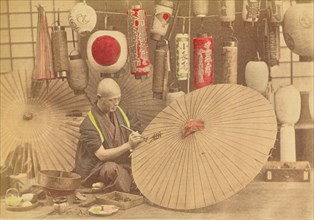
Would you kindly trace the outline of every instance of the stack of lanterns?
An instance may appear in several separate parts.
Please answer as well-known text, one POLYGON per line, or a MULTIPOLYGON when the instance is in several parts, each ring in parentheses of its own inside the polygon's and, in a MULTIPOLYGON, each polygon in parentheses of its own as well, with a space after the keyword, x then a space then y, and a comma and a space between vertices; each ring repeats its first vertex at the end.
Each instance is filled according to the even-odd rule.
POLYGON ((243 21, 254 24, 255 23, 258 21, 260 13, 260 8, 261 0, 243 0, 242 15, 242 17, 243 21))
POLYGON ((170 63, 169 48, 167 39, 163 39, 166 35, 168 30, 170 19, 173 13, 174 7, 174 3, 171 1, 165 0, 161 0, 156 3, 154 15, 152 21, 152 25, 150 30, 151 34, 150 37, 157 42, 154 59, 153 83, 152 87, 153 93, 154 98, 162 99, 166 99, 167 90, 169 77, 170 63))

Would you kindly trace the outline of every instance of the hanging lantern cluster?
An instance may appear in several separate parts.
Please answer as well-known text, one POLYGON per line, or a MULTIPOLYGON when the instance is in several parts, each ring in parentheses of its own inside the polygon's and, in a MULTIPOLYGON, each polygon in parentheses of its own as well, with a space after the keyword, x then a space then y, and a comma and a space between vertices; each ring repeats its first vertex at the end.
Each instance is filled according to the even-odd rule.
POLYGON ((130 72, 134 75, 136 79, 140 79, 144 76, 148 75, 150 71, 150 61, 148 45, 147 33, 146 16, 146 12, 142 9, 140 5, 135 5, 127 12, 128 36, 129 52, 130 72))
POLYGON ((153 15, 152 25, 150 30, 151 36, 150 34, 151 39, 158 41, 162 40, 162 39, 166 34, 169 26, 169 22, 172 15, 173 14, 174 4, 172 1, 164 0, 159 0, 155 6, 154 17, 153 15))
POLYGON ((222 74, 222 83, 226 83, 237 84, 237 59, 238 55, 237 40, 236 38, 232 38, 228 41, 223 42, 222 53, 222 67, 223 65, 222 74))
POLYGON ((243 0, 242 15, 242 17, 243 21, 248 22, 253 24, 258 21, 260 14, 260 8, 261 0, 243 0))
POLYGON ((198 35, 198 37, 194 38, 193 41, 193 46, 194 50, 193 55, 193 65, 194 73, 193 71, 194 81, 194 88, 197 89, 203 87, 207 85, 213 84, 214 80, 214 60, 213 41, 213 37, 208 35, 207 33, 203 33, 198 35))

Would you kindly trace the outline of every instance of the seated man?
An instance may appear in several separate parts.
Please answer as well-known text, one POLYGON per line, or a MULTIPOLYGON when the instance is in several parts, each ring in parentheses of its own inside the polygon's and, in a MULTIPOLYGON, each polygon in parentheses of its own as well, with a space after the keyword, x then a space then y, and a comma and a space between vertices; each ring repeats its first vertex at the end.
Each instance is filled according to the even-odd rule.
POLYGON ((128 131, 120 126, 129 126, 132 119, 128 118, 126 113, 118 106, 120 101, 121 95, 120 87, 113 79, 105 78, 99 84, 97 90, 97 101, 81 124, 80 129, 81 134, 78 145, 75 162, 75 170, 82 178, 82 185, 89 186, 96 182, 100 182, 104 183, 106 192, 115 190, 129 193, 132 181, 130 170, 130 150, 137 146, 143 139, 141 135, 137 132, 132 132, 128 137, 128 131))

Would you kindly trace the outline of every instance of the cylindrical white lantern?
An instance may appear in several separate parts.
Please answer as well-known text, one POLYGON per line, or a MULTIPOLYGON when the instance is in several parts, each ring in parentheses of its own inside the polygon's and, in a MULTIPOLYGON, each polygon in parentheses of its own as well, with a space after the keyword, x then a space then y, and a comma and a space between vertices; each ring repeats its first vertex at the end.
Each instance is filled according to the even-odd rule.
POLYGON ((280 122, 284 124, 294 124, 299 120, 301 109, 301 98, 300 93, 298 89, 292 85, 282 87, 277 90, 275 94, 275 108, 277 117, 280 122))
POLYGON ((166 105, 168 105, 177 99, 181 97, 185 94, 183 91, 179 91, 179 89, 170 89, 170 90, 167 95, 166 100, 166 105))
POLYGON ((269 74, 268 67, 266 63, 262 61, 251 61, 247 63, 245 70, 245 81, 248 87, 249 87, 256 90, 261 93, 264 93, 267 87, 267 86, 269 79, 269 74))
POLYGON ((313 28, 314 24, 313 23, 313 3, 306 3, 302 4, 296 4, 290 7, 286 12, 284 16, 283 26, 283 30, 284 40, 291 51, 301 56, 312 56, 313 58, 314 52, 314 47, 313 28))
POLYGON ((186 80, 190 74, 190 54, 189 39, 189 35, 185 33, 178 33, 175 38, 176 51, 176 76, 178 80, 186 80))
POLYGON ((285 124, 283 124, 280 129, 280 160, 286 162, 292 162, 296 161, 296 152, 295 133, 295 129, 293 125, 285 124))
POLYGON ((229 24, 235 21, 235 0, 219 0, 218 3, 218 11, 219 17, 222 23, 229 23, 229 24))
POLYGON ((209 9, 209 1, 207 0, 192 0, 192 10, 193 14, 197 17, 204 17, 208 15, 209 9))

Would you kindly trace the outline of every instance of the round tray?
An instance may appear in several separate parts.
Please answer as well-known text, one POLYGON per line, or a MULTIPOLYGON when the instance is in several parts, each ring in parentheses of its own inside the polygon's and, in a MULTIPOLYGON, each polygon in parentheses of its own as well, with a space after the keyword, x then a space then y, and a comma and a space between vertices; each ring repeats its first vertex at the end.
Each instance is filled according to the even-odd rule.
POLYGON ((39 202, 36 202, 32 204, 32 206, 25 207, 21 207, 17 206, 19 207, 7 206, 6 204, 6 209, 10 211, 26 211, 36 208, 39 204, 39 202))
POLYGON ((111 215, 117 212, 118 212, 119 208, 117 206, 113 205, 95 205, 93 206, 89 209, 88 210, 89 214, 99 216, 106 216, 111 215), (98 211, 94 211, 96 208, 100 208, 102 210, 98 211))

